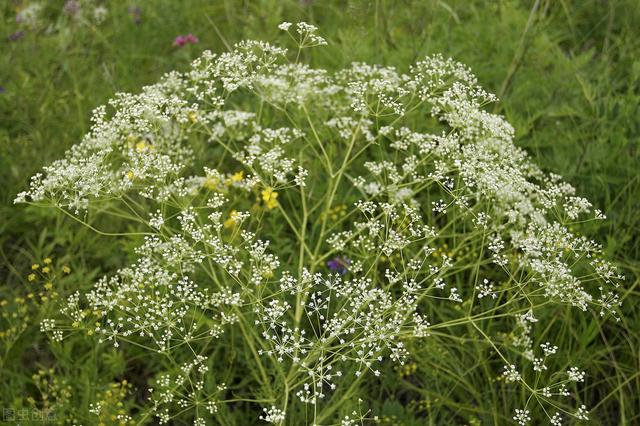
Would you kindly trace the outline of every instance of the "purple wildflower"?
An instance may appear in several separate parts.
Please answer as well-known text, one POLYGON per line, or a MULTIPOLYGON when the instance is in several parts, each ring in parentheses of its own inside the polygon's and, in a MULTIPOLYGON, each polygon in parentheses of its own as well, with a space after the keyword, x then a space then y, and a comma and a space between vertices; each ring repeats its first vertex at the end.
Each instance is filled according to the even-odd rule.
POLYGON ((175 38, 173 44, 171 44, 175 47, 181 47, 185 45, 185 40, 184 36, 180 35, 175 38))
POLYGON ((195 44, 199 42, 199 41, 198 37, 190 33, 187 35, 180 35, 176 37, 173 43, 174 48, 175 47, 182 47, 186 45, 187 44, 195 44))
POLYGON ((72 17, 77 15, 80 11, 80 3, 76 0, 68 0, 65 4, 63 8, 64 13, 65 13, 72 17))
POLYGON ((348 268, 351 263, 351 260, 344 256, 337 256, 327 262, 327 265, 330 270, 344 276, 348 272, 348 268))
POLYGON ((16 41, 24 37, 25 33, 24 31, 20 30, 21 31, 17 31, 9 35, 9 37, 8 37, 10 41, 16 41))
POLYGON ((133 19, 133 21, 136 25, 140 24, 141 20, 141 9, 137 6, 129 8, 129 12, 131 15, 133 19))

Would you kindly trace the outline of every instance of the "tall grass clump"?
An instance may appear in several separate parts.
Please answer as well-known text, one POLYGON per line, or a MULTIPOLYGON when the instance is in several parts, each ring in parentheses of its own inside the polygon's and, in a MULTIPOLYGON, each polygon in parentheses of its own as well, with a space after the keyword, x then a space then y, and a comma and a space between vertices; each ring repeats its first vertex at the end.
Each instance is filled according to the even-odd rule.
MULTIPOLYGON (((358 63, 334 73, 306 65, 307 49, 326 44, 313 25, 302 23, 280 25, 294 50, 260 41, 243 41, 219 56, 205 51, 185 73, 172 72, 138 94, 122 93, 94 111, 91 131, 64 156, 33 177, 29 189, 18 196, 17 202, 51 206, 100 234, 137 243, 135 251, 119 254, 131 264, 98 280, 89 292, 69 294, 56 312, 40 324, 56 346, 71 338, 143 357, 146 366, 134 408, 116 415, 118 421, 184 424, 237 424, 239 416, 279 424, 361 424, 377 418, 369 403, 388 372, 406 365, 415 351, 436 353, 443 338, 459 346, 440 362, 478 371, 508 403, 485 415, 497 422, 560 424, 588 418, 588 409, 579 397, 587 374, 570 352, 551 341, 535 341, 531 330, 558 326, 553 310, 559 306, 618 319, 620 274, 601 254, 600 245, 570 230, 580 223, 605 217, 557 175, 543 173, 513 141, 514 129, 500 116, 485 110, 497 98, 481 88, 468 67, 438 55, 423 58, 403 73, 391 67, 358 63), (463 349, 470 340, 485 346, 487 360, 470 362, 463 349)), ((446 367, 429 373, 440 383, 447 383, 446 367)), ((90 406, 97 419, 104 414, 104 404, 98 400, 90 406)), ((125 384, 115 389, 124 395, 133 391, 125 384)))

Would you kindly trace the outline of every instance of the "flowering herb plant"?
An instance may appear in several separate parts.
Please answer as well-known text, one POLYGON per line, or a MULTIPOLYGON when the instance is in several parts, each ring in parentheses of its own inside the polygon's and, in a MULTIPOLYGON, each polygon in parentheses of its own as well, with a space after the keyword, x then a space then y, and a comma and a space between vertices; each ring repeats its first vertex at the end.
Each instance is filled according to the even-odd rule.
MULTIPOLYGON (((326 44, 313 25, 284 23, 279 26, 296 45, 293 51, 261 41, 243 41, 222 55, 204 52, 185 73, 172 72, 138 94, 121 94, 94 111, 91 131, 62 158, 38 173, 15 202, 51 205, 101 234, 138 241, 133 263, 99 280, 87 294, 70 294, 57 315, 41 323, 55 342, 82 332, 97 345, 142 349, 163 368, 152 372, 137 421, 221 423, 237 408, 255 411, 255 419, 278 424, 361 424, 374 415, 367 407, 344 413, 344 402, 363 397, 363 383, 374 387, 389 366, 402 366, 412 359, 412 350, 446 339, 482 341, 503 369, 486 380, 498 378, 526 397, 526 403, 509 415, 508 420, 525 425, 534 415, 556 424, 589 416, 577 392, 586 375, 577 366, 557 370, 554 358, 570 356, 551 342, 534 342, 531 329, 543 326, 553 305, 617 318, 619 274, 601 255, 600 245, 569 230, 576 224, 605 217, 557 175, 543 173, 513 141, 515 131, 503 118, 484 109, 497 98, 481 88, 468 67, 439 55, 423 58, 403 73, 392 67, 356 63, 335 73, 304 64, 305 49, 326 44), (117 216, 120 229, 100 229, 102 215, 117 216)), ((100 403, 91 408, 100 416, 100 403)))
POLYGON ((12 36, 26 30, 39 31, 45 31, 49 33, 66 28, 73 24, 88 26, 102 24, 109 15, 109 9, 101 1, 95 0, 67 0, 62 7, 55 9, 45 2, 31 1, 20 1, 16 2, 16 7, 15 24, 21 29, 12 36))

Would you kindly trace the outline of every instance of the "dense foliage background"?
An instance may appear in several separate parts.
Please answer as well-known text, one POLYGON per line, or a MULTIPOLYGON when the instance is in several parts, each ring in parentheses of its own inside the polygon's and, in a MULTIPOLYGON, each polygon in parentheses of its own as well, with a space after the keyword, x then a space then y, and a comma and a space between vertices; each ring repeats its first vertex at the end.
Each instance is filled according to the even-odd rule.
MULTIPOLYGON (((578 358, 589 375, 581 398, 591 409, 593 424, 634 424, 640 421, 640 316, 638 284, 640 280, 640 119, 640 9, 634 0, 464 1, 445 0, 343 1, 173 1, 148 2, 107 1, 109 15, 101 25, 54 21, 65 1, 47 1, 44 11, 55 24, 27 31, 15 41, 17 1, 4 2, 0 9, 2 59, 0 63, 0 266, 0 407, 21 408, 42 400, 42 393, 67 395, 69 409, 80 419, 88 418, 88 400, 116 398, 125 386, 133 388, 127 406, 135 405, 136 388, 144 388, 144 360, 124 360, 117 352, 88 350, 80 344, 51 347, 38 327, 49 306, 42 297, 44 282, 28 280, 32 265, 50 257, 60 272, 57 291, 64 295, 71 289, 90 287, 97 276, 128 263, 114 239, 99 236, 51 210, 12 205, 16 194, 27 186, 29 176, 60 156, 88 130, 90 111, 120 91, 136 91, 173 69, 184 69, 204 48, 219 52, 243 38, 273 39, 279 22, 304 20, 316 24, 330 45, 314 51, 310 63, 327 68, 340 68, 353 61, 375 62, 403 68, 427 54, 440 52, 466 64, 477 74, 481 85, 500 96, 499 110, 516 129, 516 139, 546 171, 559 173, 609 218, 603 222, 592 222, 581 231, 603 243, 606 252, 627 276, 621 324, 578 315, 569 310, 558 312, 558 321, 565 324, 566 342, 555 342, 578 358), (200 42, 180 48, 171 46, 176 35, 194 33, 200 42), (116 379, 120 384, 107 397, 107 390, 116 379), (63 275, 63 264, 72 270, 63 275), (134 384, 121 384, 125 377, 134 384)), ((406 394, 387 394, 381 386, 372 410, 390 424, 423 424, 445 409, 460 423, 485 422, 501 401, 481 375, 447 363, 447 352, 417 358, 413 367, 384 378, 403 383, 406 394), (443 384, 426 381, 429 369, 447 369, 453 380, 443 384)), ((476 371, 484 370, 481 350, 471 345, 457 349, 476 359, 476 371)))

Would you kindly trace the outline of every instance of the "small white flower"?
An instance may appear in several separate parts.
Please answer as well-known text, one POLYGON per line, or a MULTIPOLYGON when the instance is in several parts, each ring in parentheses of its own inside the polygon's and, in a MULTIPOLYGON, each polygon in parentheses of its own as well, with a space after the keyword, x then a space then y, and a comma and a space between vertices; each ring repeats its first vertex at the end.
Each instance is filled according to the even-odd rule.
POLYGON ((519 372, 517 371, 516 366, 512 364, 513 365, 506 365, 504 366, 503 377, 504 375, 506 381, 509 382, 514 382, 519 381, 521 380, 521 376, 519 372))
POLYGON ((282 410, 274 406, 269 407, 271 408, 263 408, 264 415, 260 415, 260 419, 266 422, 278 425, 282 423, 285 419, 285 412, 282 410))
POLYGON ((524 426, 528 424, 529 423, 531 419, 529 410, 515 409, 515 415, 513 416, 513 420, 515 420, 520 426, 524 426))
POLYGON ((580 370, 576 367, 571 367, 567 372, 567 373, 569 380, 577 382, 584 382, 585 376, 585 372, 580 370))

